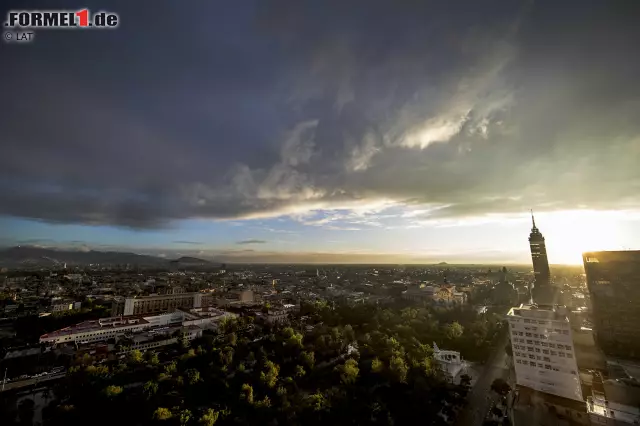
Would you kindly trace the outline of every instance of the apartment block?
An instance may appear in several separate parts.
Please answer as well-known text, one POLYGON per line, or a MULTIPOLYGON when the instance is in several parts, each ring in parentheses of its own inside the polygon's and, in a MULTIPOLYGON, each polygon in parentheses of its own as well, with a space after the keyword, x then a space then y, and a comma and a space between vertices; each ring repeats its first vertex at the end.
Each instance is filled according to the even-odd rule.
POLYGON ((180 293, 176 294, 154 295, 130 298, 126 298, 124 304, 123 315, 127 316, 132 315, 140 315, 167 312, 180 308, 187 309, 198 308, 212 305, 213 298, 210 294, 196 293, 180 293))

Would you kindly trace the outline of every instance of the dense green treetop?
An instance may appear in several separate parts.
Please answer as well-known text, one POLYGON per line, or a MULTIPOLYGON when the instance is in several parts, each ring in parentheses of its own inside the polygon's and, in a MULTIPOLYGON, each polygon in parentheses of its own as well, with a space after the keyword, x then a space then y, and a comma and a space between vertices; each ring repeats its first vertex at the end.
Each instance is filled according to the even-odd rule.
POLYGON ((140 425, 153 424, 180 425, 320 425, 415 424, 416 418, 433 425, 444 424, 443 416, 437 415, 443 408, 463 404, 469 384, 458 385, 448 384, 441 376, 433 358, 433 341, 443 348, 459 350, 466 359, 482 359, 504 329, 499 316, 479 315, 470 309, 443 310, 427 306, 402 306, 386 308, 376 306, 336 304, 334 308, 325 303, 304 303, 299 317, 294 317, 289 325, 278 326, 256 323, 247 316, 225 321, 220 335, 206 335, 185 345, 179 343, 160 353, 131 351, 125 359, 96 365, 91 357, 77 358, 66 379, 60 382, 54 391, 56 399, 43 413, 43 425, 140 425))

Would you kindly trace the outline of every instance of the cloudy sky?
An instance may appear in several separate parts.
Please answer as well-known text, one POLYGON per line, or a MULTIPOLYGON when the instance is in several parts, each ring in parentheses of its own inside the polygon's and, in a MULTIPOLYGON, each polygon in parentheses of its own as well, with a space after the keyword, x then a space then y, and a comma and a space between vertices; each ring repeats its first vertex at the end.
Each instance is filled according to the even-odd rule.
POLYGON ((37 30, 33 44, 1 44, 3 111, 0 117, 0 245, 30 244, 84 248, 122 248, 165 255, 192 254, 242 261, 528 262, 529 208, 547 239, 551 263, 579 262, 581 249, 640 248, 640 56, 638 52, 640 5, 639 1, 425 1, 241 0, 224 2, 90 1, 8 2, 21 9, 107 10, 119 14, 121 25, 115 30, 37 30))

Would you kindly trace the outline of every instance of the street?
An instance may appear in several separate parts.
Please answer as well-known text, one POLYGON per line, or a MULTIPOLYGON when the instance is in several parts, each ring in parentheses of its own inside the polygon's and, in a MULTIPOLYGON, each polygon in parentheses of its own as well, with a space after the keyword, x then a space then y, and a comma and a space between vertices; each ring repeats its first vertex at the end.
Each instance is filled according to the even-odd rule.
MULTIPOLYGON (((31 378, 23 380, 13 381, 7 381, 4 387, 4 391, 8 391, 12 389, 16 389, 47 381, 61 378, 65 376, 67 372, 61 372, 54 374, 49 374, 49 375, 36 378, 31 378)), ((2 387, 2 383, 0 380, 0 390, 2 387)))
POLYGON ((508 381, 509 368, 506 363, 508 357, 505 351, 505 347, 509 340, 509 334, 505 332, 505 335, 496 346, 485 366, 468 396, 468 403, 465 409, 458 415, 457 426, 481 426, 487 413, 491 406, 493 394, 489 391, 492 383, 496 378, 502 378, 508 381))

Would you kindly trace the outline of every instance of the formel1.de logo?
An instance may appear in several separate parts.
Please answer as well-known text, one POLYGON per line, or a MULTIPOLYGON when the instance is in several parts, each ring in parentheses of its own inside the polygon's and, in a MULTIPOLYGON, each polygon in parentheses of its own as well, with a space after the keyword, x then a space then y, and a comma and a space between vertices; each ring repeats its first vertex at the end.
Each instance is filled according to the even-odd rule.
POLYGON ((11 10, 7 12, 6 18, 4 24, 5 29, 4 38, 8 42, 16 42, 33 41, 36 29, 113 29, 118 27, 119 23, 119 16, 115 13, 103 11, 92 13, 87 9, 77 11, 63 10, 11 10))

